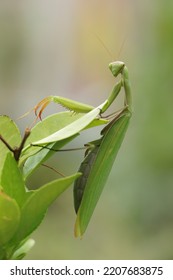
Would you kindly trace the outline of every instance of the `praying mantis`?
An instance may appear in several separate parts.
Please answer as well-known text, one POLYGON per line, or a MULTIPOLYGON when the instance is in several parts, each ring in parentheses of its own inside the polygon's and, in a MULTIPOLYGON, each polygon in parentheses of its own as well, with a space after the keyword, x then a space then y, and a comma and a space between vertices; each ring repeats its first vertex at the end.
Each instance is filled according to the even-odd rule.
MULTIPOLYGON (((124 106, 104 128, 101 132, 101 138, 86 144, 87 148, 84 160, 81 164, 79 170, 83 175, 77 179, 74 184, 74 205, 77 216, 75 226, 75 236, 81 236, 84 234, 99 198, 106 182, 119 149, 126 133, 132 113, 132 105, 131 88, 129 78, 128 70, 124 62, 117 61, 109 64, 109 68, 114 77, 121 76, 120 80, 116 83, 107 99, 98 110, 98 115, 102 116, 102 115, 112 104, 120 92, 123 87, 125 95, 124 100, 124 106)), ((61 105, 71 111, 78 113, 82 113, 89 114, 96 109, 92 106, 58 96, 50 96, 45 98, 35 106, 35 111, 38 117, 41 119, 42 113, 48 104, 52 101, 61 105)))

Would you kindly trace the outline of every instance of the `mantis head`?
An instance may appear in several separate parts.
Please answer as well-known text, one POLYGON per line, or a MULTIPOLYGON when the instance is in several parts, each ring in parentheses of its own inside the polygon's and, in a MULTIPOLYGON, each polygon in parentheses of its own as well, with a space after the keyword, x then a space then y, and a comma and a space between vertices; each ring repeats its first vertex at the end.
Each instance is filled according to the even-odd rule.
POLYGON ((119 76, 117 75, 123 72, 122 71, 125 65, 124 62, 118 61, 114 62, 112 62, 109 64, 109 68, 111 71, 114 77, 115 77, 119 76))

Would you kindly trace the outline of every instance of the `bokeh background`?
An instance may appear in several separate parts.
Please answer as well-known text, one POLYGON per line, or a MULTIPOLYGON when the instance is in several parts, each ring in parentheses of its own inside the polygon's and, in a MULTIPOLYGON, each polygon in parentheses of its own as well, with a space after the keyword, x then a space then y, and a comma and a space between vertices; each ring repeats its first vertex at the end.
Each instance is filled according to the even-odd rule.
MULTIPOLYGON (((60 95, 91 104, 96 105, 105 100, 115 82, 108 68, 108 64, 113 60, 121 60, 125 62, 129 69, 133 95, 134 113, 127 135, 120 150, 106 186, 86 233, 82 240, 76 239, 73 234, 75 215, 73 208, 72 187, 61 196, 50 208, 44 221, 32 236, 36 241, 36 245, 26 257, 28 259, 173 259, 173 70, 173 1, 150 0, 104 0, 100 1, 68 0, 54 0, 44 1, 38 0, 20 1, 0 0, 0 113, 8 115, 16 121, 22 131, 34 118, 33 114, 21 120, 17 118, 30 109, 43 98, 49 95, 60 95), (112 54, 107 52, 100 40, 105 44, 112 54)), ((83 157, 83 152, 57 153, 49 163, 66 174, 71 174, 76 171, 83 157)), ((28 187, 38 187, 49 180, 58 177, 53 172, 42 167, 28 182, 28 187)), ((79 146, 98 137, 100 128, 84 132, 71 146, 79 146)), ((58 106, 52 104, 45 111, 44 116, 58 111, 58 106)), ((112 105, 112 112, 121 107, 121 100, 119 99, 116 105, 112 105)))

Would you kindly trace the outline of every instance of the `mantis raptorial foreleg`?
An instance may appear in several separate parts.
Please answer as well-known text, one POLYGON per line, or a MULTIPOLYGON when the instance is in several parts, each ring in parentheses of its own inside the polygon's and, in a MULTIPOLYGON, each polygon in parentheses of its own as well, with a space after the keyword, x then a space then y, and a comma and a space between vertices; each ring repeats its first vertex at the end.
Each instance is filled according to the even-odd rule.
POLYGON ((69 110, 69 111, 73 111, 77 113, 85 113, 89 112, 94 109, 94 107, 89 105, 78 102, 70 99, 59 96, 48 96, 42 100, 36 105, 34 109, 36 114, 41 120, 42 111, 43 112, 46 107, 47 107, 50 102, 58 103, 59 104, 63 107, 69 110), (37 113, 38 109, 40 109, 38 113, 38 115, 37 113))
MULTIPOLYGON (((41 120, 41 117, 42 113, 49 103, 52 102, 57 103, 71 111, 73 111, 77 113, 85 113, 89 112, 94 109, 94 107, 90 105, 85 104, 66 98, 58 96, 48 96, 39 102, 35 107, 35 112, 41 120)), ((104 113, 110 106, 114 101, 118 95, 120 91, 122 86, 127 87, 128 87, 128 72, 126 67, 124 63, 120 61, 116 61, 116 62, 111 63, 110 62, 109 67, 114 77, 117 77, 120 73, 121 77, 120 81, 116 83, 116 84, 113 88, 108 98, 104 107, 102 108, 101 113, 104 113)), ((128 96, 127 95, 125 105, 129 104, 129 107, 131 103, 128 96)))

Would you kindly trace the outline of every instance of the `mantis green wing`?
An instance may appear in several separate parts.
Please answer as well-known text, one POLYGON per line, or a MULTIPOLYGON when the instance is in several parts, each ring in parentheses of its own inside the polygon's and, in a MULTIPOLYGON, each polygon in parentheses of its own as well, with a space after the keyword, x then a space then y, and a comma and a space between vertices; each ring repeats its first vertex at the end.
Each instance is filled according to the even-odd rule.
MULTIPOLYGON (((86 229, 103 189, 108 177, 117 154, 120 147, 124 138, 126 131, 128 127, 130 118, 131 117, 131 113, 127 108, 118 119, 115 119, 107 125, 106 130, 104 127, 104 134, 100 141, 100 146, 98 141, 98 144, 90 153, 96 152, 92 160, 91 168, 88 170, 89 172, 86 182, 85 188, 83 193, 81 202, 77 201, 77 216, 75 226, 75 236, 82 236, 86 229)), ((82 183, 83 177, 82 175, 75 183, 77 185, 82 183)), ((88 153, 88 158, 90 155, 88 153)))

